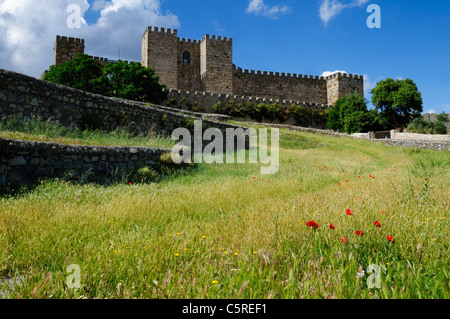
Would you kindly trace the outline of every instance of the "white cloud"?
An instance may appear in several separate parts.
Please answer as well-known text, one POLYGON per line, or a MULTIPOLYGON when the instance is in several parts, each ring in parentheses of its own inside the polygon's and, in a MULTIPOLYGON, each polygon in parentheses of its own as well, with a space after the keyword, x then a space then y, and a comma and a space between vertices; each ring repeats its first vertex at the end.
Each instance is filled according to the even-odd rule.
POLYGON ((364 81, 364 95, 367 97, 370 93, 371 90, 376 87, 377 83, 376 81, 371 81, 368 75, 366 74, 363 75, 364 81))
POLYGON ((348 73, 345 71, 335 70, 337 71, 331 72, 332 71, 327 71, 323 72, 321 76, 326 77, 332 75, 336 73, 348 73))
POLYGON ((432 113, 437 113, 435 114, 439 113, 435 110, 433 109, 429 109, 431 110, 428 110, 424 112, 423 113, 423 114, 427 114, 427 113, 431 114, 432 113))
POLYGON ((250 0, 249 5, 246 10, 246 12, 250 14, 261 15, 270 18, 274 19, 278 19, 281 15, 288 13, 291 11, 290 7, 286 6, 287 5, 281 6, 276 6, 278 5, 272 6, 266 5, 263 0, 250 0))
POLYGON ((320 17, 326 26, 330 20, 342 12, 343 9, 354 7, 360 7, 369 2, 369 0, 353 0, 350 2, 344 3, 338 0, 323 0, 319 10, 320 17))
POLYGON ((67 13, 66 9, 69 4, 76 4, 80 6, 83 17, 90 7, 87 0, 48 0, 44 1, 28 0, 2 0, 0 4, 0 68, 6 69, 38 77, 53 63, 53 46, 57 35, 81 38, 85 39, 86 53, 92 55, 106 57, 112 59, 117 59, 120 45, 121 58, 125 60, 141 61, 141 37, 147 26, 157 26, 169 28, 175 28, 179 26, 179 21, 177 17, 169 12, 161 13, 160 0, 114 0, 106 2, 100 0, 94 3, 93 8, 100 12, 100 17, 96 23, 89 25, 83 21, 80 29, 69 29, 66 22, 71 13, 67 13))

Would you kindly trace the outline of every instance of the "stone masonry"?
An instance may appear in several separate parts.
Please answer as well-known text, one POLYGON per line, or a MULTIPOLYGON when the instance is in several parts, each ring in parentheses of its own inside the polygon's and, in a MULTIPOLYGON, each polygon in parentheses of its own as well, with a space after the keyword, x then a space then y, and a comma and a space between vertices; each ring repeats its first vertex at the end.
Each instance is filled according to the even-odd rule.
MULTIPOLYGON (((181 91, 213 93, 233 96, 233 95, 283 100, 289 100, 326 105, 333 105, 339 98, 355 92, 364 98, 364 83, 363 76, 337 73, 327 77, 275 72, 244 70, 233 64, 233 39, 225 37, 205 35, 201 40, 179 39, 177 30, 154 27, 147 27, 142 37, 142 65, 152 68, 160 78, 160 82, 166 85, 168 89, 176 89, 181 91)), ((79 53, 84 53, 84 40, 80 39, 57 36, 55 47, 55 65, 72 58, 79 53)), ((110 60, 103 58, 93 57, 102 64, 110 60)))

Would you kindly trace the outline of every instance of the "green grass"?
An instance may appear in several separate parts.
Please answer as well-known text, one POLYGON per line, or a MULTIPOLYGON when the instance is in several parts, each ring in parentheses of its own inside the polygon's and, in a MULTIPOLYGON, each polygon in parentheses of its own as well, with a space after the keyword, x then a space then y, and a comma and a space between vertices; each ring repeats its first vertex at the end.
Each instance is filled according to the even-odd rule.
POLYGON ((160 183, 104 186, 71 184, 63 181, 46 181, 32 191, 13 197, 0 198, 0 274, 4 279, 3 293, 10 298, 298 298, 450 298, 449 223, 450 153, 445 152, 405 149, 381 145, 361 140, 346 139, 280 130, 280 171, 274 175, 259 175, 260 166, 253 164, 200 164, 197 168, 164 177, 160 183), (355 274, 372 264, 381 266, 381 289, 368 289, 366 282, 369 274, 358 279, 355 274), (66 287, 67 267, 72 264, 80 265, 82 289, 73 290, 66 287), (314 231, 305 225, 311 219, 321 226, 314 231), (6 285, 6 279, 19 278, 17 285, 6 285), (354 235, 356 230, 363 230, 364 237, 354 235), (387 234, 395 238, 394 245, 387 240, 387 234), (346 215, 346 209, 353 209, 354 216, 346 215), (382 228, 375 227, 373 221, 380 221, 382 228), (329 228, 330 222, 336 226, 335 231, 329 228))
POLYGON ((15 139, 32 140, 57 143, 77 145, 117 146, 139 146, 165 148, 171 148, 177 143, 166 137, 146 136, 135 136, 123 129, 120 129, 112 132, 108 132, 99 130, 81 130, 77 128, 68 128, 63 126, 57 122, 49 120, 45 122, 39 118, 33 118, 28 121, 15 118, 11 118, 0 121, 0 137, 15 139))

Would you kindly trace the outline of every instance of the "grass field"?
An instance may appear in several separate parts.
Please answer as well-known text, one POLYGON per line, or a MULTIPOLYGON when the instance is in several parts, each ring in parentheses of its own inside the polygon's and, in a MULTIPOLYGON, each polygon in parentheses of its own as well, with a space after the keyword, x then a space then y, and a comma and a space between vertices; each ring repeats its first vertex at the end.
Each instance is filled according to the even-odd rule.
POLYGON ((396 148, 355 139, 346 139, 280 130, 280 168, 278 174, 261 176, 259 164, 201 164, 152 184, 79 185, 57 180, 44 182, 33 190, 0 199, 0 274, 2 278, 1 295, 10 298, 302 298, 450 298, 450 211, 450 153, 396 148), (80 266, 81 289, 72 289, 67 287, 67 267, 73 264, 80 266), (368 288, 367 281, 371 274, 366 270, 371 264, 380 267, 381 288, 368 288), (318 228, 306 226, 309 221, 317 222, 318 228))

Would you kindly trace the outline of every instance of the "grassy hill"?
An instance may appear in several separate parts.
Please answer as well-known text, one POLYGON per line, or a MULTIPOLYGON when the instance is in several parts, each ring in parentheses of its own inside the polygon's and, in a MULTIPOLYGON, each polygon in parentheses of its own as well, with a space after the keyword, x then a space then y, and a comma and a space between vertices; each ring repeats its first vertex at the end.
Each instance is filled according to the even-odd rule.
MULTIPOLYGON (((261 176, 259 164, 200 164, 195 167, 164 178, 157 184, 116 184, 111 186, 85 185, 56 180, 44 182, 33 190, 0 198, 0 274, 3 284, 0 289, 8 298, 139 298, 450 298, 449 224, 450 152, 426 151, 391 147, 360 140, 346 139, 280 130, 280 168, 278 174, 261 176), (72 264, 80 265, 82 289, 68 289, 66 282, 68 276, 67 267, 72 264), (380 267, 381 288, 369 289, 367 267, 374 264, 380 267), (315 221, 320 227, 307 227, 308 221, 315 221)), ((108 134, 103 137, 115 144, 128 143, 149 145, 147 140, 123 135, 119 142, 108 134)), ((103 143, 101 138, 82 139, 79 135, 69 138, 91 143, 103 143)), ((2 136, 12 137, 26 133, 3 129, 2 136)), ((169 141, 156 140, 150 143, 171 147, 169 141)), ((36 134, 31 132, 27 137, 35 138, 36 134)), ((56 134, 52 139, 62 138, 56 134)))

